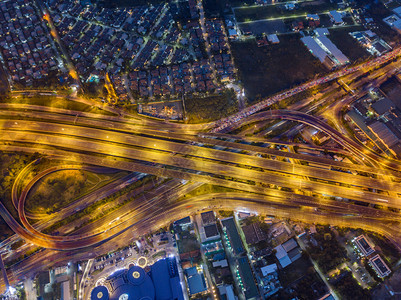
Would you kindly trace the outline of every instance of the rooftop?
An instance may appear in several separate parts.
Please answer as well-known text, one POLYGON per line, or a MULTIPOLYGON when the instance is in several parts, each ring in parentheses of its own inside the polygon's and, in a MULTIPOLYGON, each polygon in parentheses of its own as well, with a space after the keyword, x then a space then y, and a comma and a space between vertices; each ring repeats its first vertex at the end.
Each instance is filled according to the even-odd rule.
POLYGON ((226 230, 232 250, 235 254, 239 254, 245 251, 240 237, 234 220, 233 217, 231 217, 220 221, 226 230))
POLYGON ((209 212, 205 212, 201 213, 201 216, 203 225, 207 225, 215 222, 215 216, 213 211, 207 211, 209 212))

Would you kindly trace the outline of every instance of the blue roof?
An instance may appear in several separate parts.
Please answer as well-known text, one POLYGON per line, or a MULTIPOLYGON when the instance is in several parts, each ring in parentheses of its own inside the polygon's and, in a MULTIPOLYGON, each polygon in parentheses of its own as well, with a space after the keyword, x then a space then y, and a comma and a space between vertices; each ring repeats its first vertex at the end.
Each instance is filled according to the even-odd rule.
POLYGON ((213 256, 213 260, 216 261, 217 261, 225 259, 225 252, 221 252, 221 253, 216 254, 213 256))
POLYGON ((120 270, 114 273, 107 278, 106 283, 110 288, 111 292, 110 293, 109 300, 118 300, 121 295, 126 294, 128 300, 143 300, 147 299, 151 300, 155 299, 155 289, 152 280, 140 266, 134 266, 129 269, 120 270))
POLYGON ((119 300, 120 296, 126 294, 127 300, 182 300, 184 299, 177 268, 177 264, 175 258, 169 258, 160 260, 151 266, 151 270, 148 275, 140 266, 133 266, 128 269, 119 270, 110 275, 106 280, 105 284, 108 288, 101 286, 94 288, 91 293, 91 300, 119 300))
POLYGON ((152 265, 151 270, 151 276, 153 280, 155 287, 156 294, 156 298, 161 300, 170 299, 172 298, 172 294, 170 286, 170 278, 168 269, 167 265, 167 261, 168 260, 164 259, 158 261, 152 265))
POLYGON ((234 254, 239 254, 245 251, 240 237, 236 226, 233 217, 231 217, 221 221, 222 225, 226 228, 231 245, 234 254))
POLYGON ((145 280, 147 276, 146 276, 145 272, 141 267, 137 266, 134 266, 130 268, 127 273, 127 278, 130 283, 136 286, 139 285, 141 285, 145 280))
POLYGON ((173 299, 183 300, 184 299, 181 286, 180 283, 180 279, 177 275, 177 277, 174 277, 170 278, 170 284, 172 291, 173 299))
POLYGON ((204 276, 201 274, 198 273, 194 275, 187 278, 190 294, 193 295, 207 290, 207 289, 204 276))
POLYGON ((246 299, 255 298, 259 296, 259 294, 257 286, 256 286, 251 267, 250 268, 249 262, 247 257, 242 257, 238 259, 238 262, 240 274, 245 288, 245 293, 246 299))
POLYGON ((91 300, 108 300, 109 298, 109 296, 107 288, 104 286, 98 286, 94 288, 91 293, 91 300))
POLYGON ((185 268, 185 272, 187 276, 192 276, 196 274, 197 274, 197 271, 196 267, 191 267, 186 269, 185 268))

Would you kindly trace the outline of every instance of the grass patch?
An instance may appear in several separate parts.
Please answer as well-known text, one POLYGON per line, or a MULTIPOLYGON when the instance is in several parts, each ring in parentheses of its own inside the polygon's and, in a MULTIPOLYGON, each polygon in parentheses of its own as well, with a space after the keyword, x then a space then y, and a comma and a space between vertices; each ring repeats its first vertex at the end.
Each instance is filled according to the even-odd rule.
POLYGON ((341 279, 340 279, 333 284, 334 287, 341 297, 341 299, 349 300, 354 299, 359 299, 363 300, 368 299, 372 299, 368 290, 362 288, 357 281, 353 276, 351 272, 347 271, 346 272, 345 274, 340 274, 341 279))
POLYGON ((238 111, 238 107, 237 100, 235 93, 231 90, 225 90, 219 95, 214 95, 203 97, 194 97, 196 96, 189 97, 184 99, 186 116, 189 123, 199 123, 209 121, 217 120, 221 118, 225 117, 238 111))
POLYGON ((87 194, 123 176, 127 175, 127 172, 120 172, 113 174, 97 174, 85 171, 77 170, 65 170, 53 173, 40 180, 29 195, 26 204, 26 209, 32 212, 43 213, 51 213, 66 207, 73 202, 87 194))
POLYGON ((287 286, 298 280, 304 276, 305 275, 305 271, 308 273, 314 273, 314 269, 312 264, 308 258, 304 256, 303 256, 297 260, 291 264, 291 265, 286 268, 280 270, 279 272, 279 276, 281 283, 282 281, 283 286, 287 286))
POLYGON ((343 54, 347 56, 352 63, 356 62, 360 62, 369 58, 370 54, 357 42, 358 41, 349 34, 350 32, 361 31, 365 29, 361 26, 352 27, 331 29, 330 30, 330 34, 328 37, 343 53, 343 54))
POLYGON ((223 210, 219 210, 218 212, 219 214, 222 218, 226 218, 234 216, 234 212, 232 211, 223 210))
POLYGON ((231 46, 235 62, 239 70, 240 79, 244 84, 248 98, 252 101, 269 96, 282 90, 287 89, 327 72, 326 68, 310 53, 300 40, 300 34, 280 35, 280 44, 272 45, 258 48, 255 41, 235 42, 231 46))
POLYGON ((152 255, 152 258, 156 260, 156 259, 160 257, 160 258, 164 258, 166 255, 166 251, 162 250, 163 251, 156 252, 156 253, 152 255))
POLYGON ((316 225, 317 233, 313 237, 317 242, 318 246, 313 245, 312 242, 308 250, 308 251, 312 259, 316 261, 322 271, 322 272, 326 273, 348 260, 349 260, 346 254, 346 249, 338 242, 333 233, 328 226, 316 225))
MULTIPOLYGON (((82 210, 73 214, 66 218, 58 222, 43 230, 44 233, 49 233, 53 232, 59 228, 63 226, 71 223, 86 216, 92 216, 97 209, 106 204, 116 200, 152 180, 156 177, 154 176, 147 176, 131 184, 111 195, 96 202, 82 210)), ((97 220, 111 212, 126 204, 130 201, 133 201, 137 197, 130 197, 123 202, 113 207, 107 211, 97 215, 74 229, 77 230, 82 227, 97 220)))
POLYGON ((177 242, 178 250, 179 248, 179 253, 185 253, 193 251, 200 250, 200 245, 195 235, 190 233, 189 231, 182 231, 180 234, 180 238, 177 242))
POLYGON ((371 238, 371 239, 375 245, 375 248, 380 251, 383 255, 385 260, 387 260, 391 266, 392 266, 398 262, 401 258, 401 254, 395 246, 385 237, 378 234, 372 233, 368 233, 369 238, 371 238))
MULTIPOLYGON (((29 163, 33 161, 39 157, 39 154, 28 155, 30 154, 16 153, 9 153, 0 151, 0 198, 2 203, 13 216, 15 218, 19 217, 12 203, 11 198, 11 190, 15 179, 18 175, 21 170, 29 163)), ((13 232, 2 218, 0 218, 0 241, 8 237, 13 234, 13 232)))
POLYGON ((239 192, 241 191, 225 187, 214 185, 208 184, 204 184, 199 187, 193 190, 182 197, 181 199, 186 199, 206 194, 218 193, 235 192, 239 192))
POLYGON ((62 98, 58 98, 51 96, 46 96, 36 95, 32 97, 23 96, 16 98, 6 98, 0 99, 0 102, 5 103, 16 103, 34 105, 51 107, 65 109, 69 110, 86 112, 106 115, 115 116, 115 114, 104 110, 94 106, 90 106, 84 103, 69 100, 62 98))

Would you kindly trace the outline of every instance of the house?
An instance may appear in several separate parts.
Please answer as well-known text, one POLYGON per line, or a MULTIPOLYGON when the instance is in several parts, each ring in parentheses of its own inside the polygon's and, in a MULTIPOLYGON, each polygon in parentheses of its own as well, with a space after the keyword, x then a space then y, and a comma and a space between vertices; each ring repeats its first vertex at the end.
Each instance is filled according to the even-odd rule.
POLYGON ((334 10, 329 12, 330 20, 331 18, 332 23, 336 25, 341 24, 343 23, 342 14, 337 11, 334 10))
POLYGON ((377 254, 370 259, 369 258, 369 263, 373 268, 375 270, 379 277, 383 278, 387 276, 392 272, 384 261, 380 256, 381 255, 377 254))

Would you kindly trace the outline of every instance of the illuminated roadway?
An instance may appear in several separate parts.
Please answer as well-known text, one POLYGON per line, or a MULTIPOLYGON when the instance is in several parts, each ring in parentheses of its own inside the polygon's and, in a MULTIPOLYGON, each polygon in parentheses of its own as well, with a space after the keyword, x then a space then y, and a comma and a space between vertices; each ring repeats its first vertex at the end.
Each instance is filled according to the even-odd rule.
MULTIPOLYGON (((400 199, 362 190, 364 198, 351 191, 360 187, 385 189, 400 191, 398 183, 385 181, 378 179, 326 170, 308 166, 294 165, 290 163, 244 155, 202 147, 182 144, 154 138, 157 142, 157 151, 152 151, 152 144, 136 146, 127 136, 125 141, 117 140, 118 144, 112 144, 116 132, 112 132, 113 138, 108 137, 107 132, 103 132, 101 137, 97 136, 101 129, 96 129, 95 136, 89 137, 82 134, 85 130, 89 136, 89 128, 77 128, 77 132, 46 131, 46 126, 56 127, 51 123, 42 128, 36 128, 39 132, 31 132, 31 123, 27 132, 9 125, 2 127, 3 133, 10 136, 5 136, 3 150, 19 149, 27 152, 38 151, 57 158, 68 158, 73 161, 134 171, 164 176, 216 184, 250 192, 263 194, 263 205, 277 201, 281 207, 295 203, 294 197, 305 204, 323 206, 323 203, 316 203, 316 199, 312 197, 308 200, 299 200, 305 196, 242 182, 232 182, 221 177, 226 176, 263 183, 275 184, 296 189, 312 189, 320 193, 331 195, 348 195, 352 199, 380 204, 384 203, 396 208, 400 199), (312 177, 342 183, 344 178, 348 176, 346 184, 355 184, 359 187, 348 187, 318 182, 303 180, 304 176, 312 177), (179 169, 162 168, 120 159, 121 158, 137 159, 175 167, 179 169), (263 172, 243 168, 236 165, 238 163, 263 169, 263 172), (85 143, 89 154, 71 152, 84 150, 85 143), (221 178, 214 178, 212 174, 220 174, 221 178), (187 170, 201 171, 201 173, 192 173, 187 170), (22 142, 18 145, 12 144, 16 141, 22 142), (58 145, 60 149, 49 148, 58 145), (94 155, 95 152, 104 155, 94 155)), ((250 107, 240 113, 216 123, 197 126, 185 125, 168 122, 163 123, 141 119, 135 120, 136 124, 125 124, 133 122, 122 122, 118 124, 131 127, 137 126, 136 131, 160 138, 160 134, 154 134, 160 130, 165 130, 167 138, 181 135, 181 139, 185 139, 185 135, 191 136, 200 130, 206 130, 218 124, 213 133, 233 127, 233 123, 244 124, 243 120, 258 111, 278 101, 311 87, 383 62, 399 54, 399 48, 386 56, 367 63, 361 66, 345 69, 291 90, 250 107)), ((189 214, 196 209, 204 208, 206 203, 213 204, 218 198, 224 207, 260 205, 260 200, 254 199, 247 203, 245 198, 231 195, 234 199, 226 199, 218 195, 213 199, 175 203, 163 203, 161 198, 157 204, 162 208, 164 215, 174 215, 189 214)), ((361 145, 343 138, 329 126, 320 120, 299 115, 295 112, 281 112, 280 118, 299 121, 315 127, 329 134, 347 149, 360 155, 361 145)), ((57 249, 74 249, 87 246, 76 238, 73 242, 61 237, 60 241, 45 237, 36 232, 32 233, 24 228, 16 228, 16 232, 27 235, 34 240, 38 239, 46 247, 57 249)), ((364 156, 371 160, 377 161, 383 166, 393 170, 373 169, 366 166, 352 165, 345 169, 367 168, 372 170, 371 174, 399 176, 398 172, 400 168, 398 162, 380 156, 364 148, 364 156)), ((110 238, 119 234, 136 223, 127 220, 110 229, 105 236, 100 237, 102 233, 86 237, 86 244, 110 238)), ((146 222, 160 219, 161 210, 139 205, 136 211, 139 220, 145 222, 144 228, 149 228, 146 222)), ((382 217, 375 215, 372 219, 372 229, 393 238, 397 237, 397 230, 375 222, 382 217)), ((54 108, 47 112, 28 112, 25 116, 39 115, 56 121, 54 108)), ((206 140, 212 145, 229 142, 197 137, 193 140, 206 140)), ((99 127, 107 126, 106 122, 117 122, 118 117, 99 116, 109 121, 101 121, 104 125, 99 127)), ((2 209, 2 215, 11 225, 15 221, 2 209)), ((130 137, 144 143, 151 142, 140 135, 130 137)), ((354 227, 359 221, 363 228, 369 227, 363 219, 353 223, 354 227)), ((368 214, 366 208, 357 206, 355 210, 368 214)), ((239 149, 253 146, 240 144, 233 148, 239 149)), ((300 154, 283 152, 281 157, 300 154)), ((19 201, 19 211, 23 213, 23 201, 19 201)), ((78 118, 85 117, 90 118, 86 113, 80 113, 78 118)), ((262 148, 257 153, 275 150, 262 148)), ((383 215, 383 219, 392 218, 387 212, 383 215)), ((305 155, 304 159, 309 162, 315 160, 305 155)), ((254 118, 259 119, 267 116, 263 113, 254 118)), ((339 203, 333 200, 333 207, 340 207, 339 203)), ((338 162, 326 163, 331 166, 338 162)), ((321 163, 324 158, 316 158, 321 163)), ((348 222, 342 219, 343 224, 348 222)), ((399 218, 394 214, 394 219, 399 218)))
MULTIPOLYGON (((191 170, 248 180, 253 180, 293 188, 301 187, 336 196, 358 200, 363 200, 363 197, 356 195, 356 186, 384 190, 396 191, 401 189, 401 184, 389 182, 363 176, 341 173, 337 171, 327 170, 311 166, 297 165, 286 162, 272 160, 236 153, 201 147, 180 144, 162 140, 158 141, 145 141, 140 148, 131 147, 139 141, 147 138, 127 136, 126 144, 121 144, 122 139, 117 137, 115 141, 120 141, 120 144, 110 144, 114 138, 110 135, 107 142, 92 140, 84 140, 69 136, 63 136, 60 128, 60 135, 11 131, 3 130, 3 140, 30 142, 34 144, 42 144, 67 148, 77 151, 85 151, 145 161, 151 161, 155 163, 177 167, 186 170, 191 170), (279 174, 269 173, 275 171, 292 175, 308 176, 346 184, 355 185, 351 188, 340 186, 335 186, 319 182, 313 182, 299 178, 290 180, 286 177, 279 174), (263 168, 263 172, 256 170, 239 167, 238 163, 248 166, 263 168), (155 151, 151 149, 157 143, 156 148, 163 151, 155 151), (184 157, 189 154, 194 157, 184 157), (228 164, 223 164, 217 161, 221 161, 228 164), (179 153, 183 155, 171 155, 179 153)), ((397 200, 384 195, 378 202, 387 202, 391 205, 398 206, 397 200)), ((374 196, 367 200, 375 201, 376 193, 370 193, 374 196)), ((63 125, 54 125, 54 132, 57 132, 56 128, 63 125)), ((82 132, 87 134, 90 129, 86 129, 82 132)), ((46 154, 46 148, 41 151, 46 154)), ((31 130, 36 125, 32 124, 31 130)))

